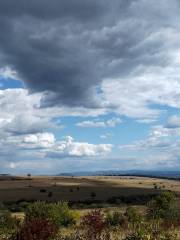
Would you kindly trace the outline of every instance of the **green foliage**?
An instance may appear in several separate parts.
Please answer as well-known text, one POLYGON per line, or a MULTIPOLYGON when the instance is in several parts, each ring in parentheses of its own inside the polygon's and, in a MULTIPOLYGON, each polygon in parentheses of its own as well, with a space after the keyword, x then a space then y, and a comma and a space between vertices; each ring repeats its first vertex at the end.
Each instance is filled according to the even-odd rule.
POLYGON ((129 234, 123 239, 126 240, 150 240, 151 239, 150 236, 140 231, 135 231, 137 232, 134 232, 130 234, 129 234))
POLYGON ((9 206, 8 209, 12 212, 24 212, 27 207, 28 207, 29 203, 25 201, 23 201, 19 203, 14 203, 9 206))
POLYGON ((75 227, 73 226, 67 229, 60 228, 64 225, 66 227, 76 223, 79 216, 78 212, 70 209, 67 202, 52 203, 40 202, 31 203, 22 202, 21 207, 25 209, 25 213, 26 215, 24 221, 19 222, 17 219, 13 218, 11 214, 4 205, 0 204, 0 239, 13 240, 111 240, 123 240, 178 240, 176 231, 180 225, 180 203, 171 192, 165 192, 160 195, 155 197, 148 205, 148 214, 151 214, 151 218, 147 219, 141 213, 137 207, 128 207, 123 215, 120 211, 113 211, 113 208, 109 211, 95 210, 90 211, 81 218, 80 226, 79 224, 75 227))
POLYGON ((19 222, 16 218, 12 217, 10 213, 8 211, 4 210, 5 211, 1 211, 0 214, 0 234, 5 233, 13 233, 17 228, 19 224, 19 222))
POLYGON ((156 202, 157 207, 161 208, 161 209, 165 210, 169 209, 170 205, 175 198, 174 193, 170 192, 165 192, 160 195, 155 198, 156 202))
POLYGON ((106 219, 106 224, 110 226, 123 226, 127 225, 127 218, 121 213, 116 211, 111 213, 109 211, 106 216, 106 217, 105 221, 106 219))
POLYGON ((169 227, 176 226, 180 226, 180 202, 178 201, 173 201, 170 206, 169 209, 164 212, 163 216, 164 220, 164 224, 168 226, 169 224, 169 227))
POLYGON ((133 207, 128 207, 126 210, 125 216, 126 216, 129 222, 134 224, 137 223, 141 223, 143 219, 141 214, 133 207))
POLYGON ((67 226, 75 224, 77 220, 79 217, 78 212, 70 210, 67 202, 58 202, 60 203, 52 204, 48 204, 49 206, 49 211, 48 213, 50 217, 49 218, 51 221, 57 225, 62 226, 67 226))
POLYGON ((75 211, 70 210, 67 202, 51 203, 39 202, 35 202, 28 207, 26 213, 26 217, 28 220, 36 218, 46 219, 50 221, 52 223, 58 226, 68 226, 76 223, 77 220, 79 216, 77 212, 75 211))
POLYGON ((175 197, 173 193, 171 192, 163 192, 162 194, 156 197, 156 198, 149 202, 148 207, 148 216, 155 219, 160 218, 164 218, 164 217, 169 210, 171 206, 171 205, 175 199, 175 197))
POLYGON ((49 212, 48 205, 44 202, 34 202, 36 203, 29 204, 29 206, 27 208, 25 214, 26 212, 26 218, 29 220, 36 218, 41 218, 43 219, 48 217, 48 210, 49 212))

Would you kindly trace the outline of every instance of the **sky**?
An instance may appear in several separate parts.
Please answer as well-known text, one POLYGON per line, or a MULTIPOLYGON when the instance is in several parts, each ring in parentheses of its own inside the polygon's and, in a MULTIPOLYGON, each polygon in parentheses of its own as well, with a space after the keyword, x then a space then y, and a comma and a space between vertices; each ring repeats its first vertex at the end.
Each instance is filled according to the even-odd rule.
POLYGON ((64 172, 108 170, 128 170, 132 169, 159 170, 180 170, 180 20, 180 0, 85 0, 37 0, 0 0, 0 7, 0 163, 0 173, 21 174, 56 174, 64 172))

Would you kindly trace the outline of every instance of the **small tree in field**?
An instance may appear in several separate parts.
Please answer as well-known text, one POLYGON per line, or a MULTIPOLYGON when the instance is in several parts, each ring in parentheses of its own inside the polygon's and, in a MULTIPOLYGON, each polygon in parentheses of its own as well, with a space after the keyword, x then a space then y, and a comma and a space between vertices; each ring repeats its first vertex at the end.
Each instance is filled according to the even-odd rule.
POLYGON ((91 192, 90 196, 91 194, 91 198, 93 198, 93 200, 96 196, 96 193, 95 192, 91 192))
POLYGON ((149 217, 151 217, 155 219, 159 218, 163 218, 166 214, 167 210, 168 212, 170 208, 175 198, 175 197, 174 193, 170 192, 163 192, 162 194, 156 197, 156 198, 149 202, 148 207, 148 213, 149 217))
POLYGON ((29 180, 29 187, 31 187, 31 181, 30 183, 31 179, 31 174, 29 173, 28 172, 27 176, 29 180))

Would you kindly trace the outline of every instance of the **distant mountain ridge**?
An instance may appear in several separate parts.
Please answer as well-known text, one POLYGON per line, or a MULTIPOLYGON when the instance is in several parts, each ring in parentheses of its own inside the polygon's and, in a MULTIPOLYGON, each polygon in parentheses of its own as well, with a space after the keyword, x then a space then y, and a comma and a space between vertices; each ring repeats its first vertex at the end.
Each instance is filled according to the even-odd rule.
POLYGON ((180 171, 167 171, 149 170, 129 170, 125 171, 121 170, 106 170, 104 171, 85 171, 77 172, 61 173, 57 175, 60 176, 141 176, 154 177, 171 178, 176 179, 180 179, 180 171))

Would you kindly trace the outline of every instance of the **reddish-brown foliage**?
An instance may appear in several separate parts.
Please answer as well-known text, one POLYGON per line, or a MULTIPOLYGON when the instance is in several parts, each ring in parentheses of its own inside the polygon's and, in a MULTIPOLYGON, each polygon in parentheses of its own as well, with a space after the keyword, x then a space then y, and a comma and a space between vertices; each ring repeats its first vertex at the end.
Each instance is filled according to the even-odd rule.
POLYGON ((26 221, 24 224, 15 235, 13 239, 14 240, 48 240, 56 235, 58 230, 57 227, 52 224, 47 220, 43 219, 34 219, 30 221, 26 221))
POLYGON ((106 225, 105 226, 104 216, 100 210, 94 210, 86 214, 82 219, 82 227, 83 225, 86 229, 86 232, 90 240, 91 239, 99 239, 104 229, 105 229, 106 225))

